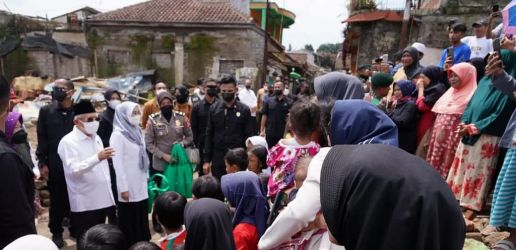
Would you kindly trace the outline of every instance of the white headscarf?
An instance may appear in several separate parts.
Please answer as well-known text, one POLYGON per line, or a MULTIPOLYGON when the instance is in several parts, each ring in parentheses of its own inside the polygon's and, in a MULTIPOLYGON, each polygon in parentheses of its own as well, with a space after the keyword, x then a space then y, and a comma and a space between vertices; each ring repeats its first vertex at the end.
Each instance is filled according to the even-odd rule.
POLYGON ((246 141, 246 146, 249 142, 250 143, 254 146, 258 146, 257 145, 265 147, 267 149, 268 149, 268 145, 266 139, 264 137, 258 136, 251 136, 253 137, 249 137, 246 141))
POLYGON ((11 243, 4 248, 3 250, 21 250, 19 249, 28 250, 58 250, 58 247, 49 239, 43 236, 39 235, 27 235, 22 237, 21 237, 11 243))
POLYGON ((131 142, 139 146, 140 150, 139 155, 140 163, 139 165, 141 169, 145 169, 149 164, 149 160, 147 154, 145 150, 145 142, 144 144, 142 133, 138 125, 135 125, 130 122, 130 118, 135 107, 139 107, 137 103, 129 102, 124 102, 117 106, 115 111, 115 115, 114 119, 113 124, 114 131, 118 131, 131 142))

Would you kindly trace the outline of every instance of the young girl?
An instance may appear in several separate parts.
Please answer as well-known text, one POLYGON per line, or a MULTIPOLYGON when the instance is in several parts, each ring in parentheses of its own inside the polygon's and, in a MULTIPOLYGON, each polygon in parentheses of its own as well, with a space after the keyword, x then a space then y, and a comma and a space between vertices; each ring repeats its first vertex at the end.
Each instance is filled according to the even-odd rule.
POLYGON ((250 148, 248 152, 248 166, 247 170, 253 172, 259 176, 262 187, 264 194, 268 193, 267 192, 267 186, 268 180, 270 176, 270 170, 266 163, 268 152, 267 148, 260 146, 255 146, 250 148))
POLYGON ((294 137, 290 139, 281 139, 269 152, 267 163, 272 169, 272 173, 269 179, 268 186, 268 196, 272 198, 278 193, 294 186, 294 172, 296 164, 299 158, 306 156, 314 156, 319 151, 320 145, 311 140, 311 135, 319 128, 320 114, 320 108, 314 103, 307 101, 299 101, 293 105, 290 112, 289 119, 290 127, 294 137))
POLYGON ((388 115, 398 127, 398 133, 399 147, 408 152, 414 154, 417 147, 417 129, 418 111, 414 100, 411 96, 415 89, 416 88, 412 81, 406 80, 400 80, 394 84, 394 90, 393 95, 396 101, 393 107, 392 111, 387 111, 388 115))

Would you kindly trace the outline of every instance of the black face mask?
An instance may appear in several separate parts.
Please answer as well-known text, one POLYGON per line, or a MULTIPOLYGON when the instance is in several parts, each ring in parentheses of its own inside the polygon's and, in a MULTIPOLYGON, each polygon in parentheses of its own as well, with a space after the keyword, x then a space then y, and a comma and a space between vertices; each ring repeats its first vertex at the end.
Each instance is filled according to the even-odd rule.
POLYGON ((283 94, 283 90, 274 90, 274 94, 277 96, 281 96, 283 94))
POLYGON ((17 132, 12 136, 11 142, 12 140, 12 144, 19 144, 26 143, 27 141, 28 135, 25 130, 21 130, 17 132))
POLYGON ((244 86, 247 88, 245 89, 250 89, 252 87, 249 85, 244 86))
POLYGON ((173 108, 173 106, 171 105, 167 105, 165 106, 164 106, 160 108, 161 112, 161 114, 165 117, 167 121, 171 119, 173 108))
POLYGON ((211 97, 215 97, 216 96, 218 92, 217 88, 207 88, 207 92, 206 90, 207 95, 211 97))
POLYGON ((180 96, 176 96, 176 98, 177 102, 182 104, 187 102, 188 100, 187 96, 183 96, 179 95, 180 96))
POLYGON ((67 93, 63 91, 59 90, 54 90, 52 93, 52 95, 53 99, 59 102, 60 102, 64 101, 67 97, 67 93))
POLYGON ((222 98, 225 102, 229 102, 233 101, 235 97, 235 93, 222 93, 222 98))

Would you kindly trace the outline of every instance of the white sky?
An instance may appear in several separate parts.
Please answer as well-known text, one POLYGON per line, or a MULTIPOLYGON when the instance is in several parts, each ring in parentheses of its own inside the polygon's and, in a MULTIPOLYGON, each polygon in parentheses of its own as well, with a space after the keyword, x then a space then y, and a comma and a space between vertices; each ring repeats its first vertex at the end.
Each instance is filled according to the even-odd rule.
MULTIPOLYGON (((343 37, 342 33, 344 26, 341 21, 347 18, 347 10, 346 6, 349 0, 274 0, 278 5, 295 13, 296 17, 295 23, 288 29, 284 30, 283 44, 287 49, 290 43, 293 49, 303 48, 305 44, 312 44, 315 50, 321 43, 333 43, 342 42, 343 37)), ((140 2, 143 0, 48 0, 44 1, 38 0, 3 0, 0 9, 5 10, 8 8, 12 12, 26 15, 47 17, 51 18, 86 6, 89 6, 104 12, 140 2)), ((383 0, 390 2, 396 2, 401 0, 383 0)))

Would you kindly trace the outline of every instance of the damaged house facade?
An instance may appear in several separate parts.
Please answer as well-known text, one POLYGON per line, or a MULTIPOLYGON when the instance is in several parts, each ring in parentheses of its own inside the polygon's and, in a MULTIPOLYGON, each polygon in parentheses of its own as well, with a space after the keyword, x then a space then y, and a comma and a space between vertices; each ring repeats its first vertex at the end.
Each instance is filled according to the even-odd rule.
MULTIPOLYGON (((493 3, 498 4, 502 7, 509 3, 509 0, 503 0, 494 2, 490 0, 467 1, 463 0, 412 0, 410 7, 410 18, 408 22, 408 29, 406 33, 402 33, 403 17, 404 6, 395 6, 382 4, 386 1, 372 0, 355 0, 350 3, 349 9, 350 16, 342 22, 347 24, 344 34, 343 51, 341 59, 345 68, 355 72, 358 65, 371 63, 373 59, 385 54, 389 54, 389 60, 394 61, 392 55, 406 45, 400 43, 400 37, 405 36, 408 46, 414 42, 420 42, 426 45, 427 53, 422 61, 423 65, 437 65, 441 51, 449 45, 448 35, 446 30, 449 20, 465 23, 468 28, 467 35, 472 35, 471 23, 489 17, 493 3)), ((500 17, 495 24, 501 22, 500 17)))
MULTIPOLYGON (((88 46, 92 49, 94 70, 98 77, 107 77, 127 72, 151 69, 156 69, 160 79, 171 85, 195 83, 197 79, 208 77, 216 78, 228 74, 254 79, 258 79, 264 64, 265 32, 251 17, 250 1, 243 0, 153 0, 93 16, 85 21, 88 46)), ((267 65, 284 65, 280 60, 288 60, 283 48, 278 41, 267 35, 267 65)))

